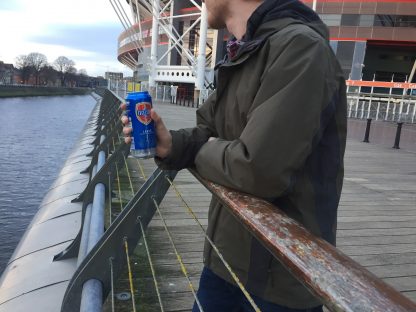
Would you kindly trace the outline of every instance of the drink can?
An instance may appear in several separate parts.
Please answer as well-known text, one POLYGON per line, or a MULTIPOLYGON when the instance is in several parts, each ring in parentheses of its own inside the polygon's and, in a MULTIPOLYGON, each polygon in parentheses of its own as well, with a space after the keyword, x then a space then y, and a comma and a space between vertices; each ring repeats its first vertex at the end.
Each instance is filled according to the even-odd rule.
POLYGON ((154 121, 151 119, 150 112, 152 105, 152 100, 150 94, 146 91, 144 92, 135 92, 127 94, 126 102, 129 118, 131 123, 132 129, 131 155, 137 158, 150 158, 155 155, 156 143, 156 137, 154 121))

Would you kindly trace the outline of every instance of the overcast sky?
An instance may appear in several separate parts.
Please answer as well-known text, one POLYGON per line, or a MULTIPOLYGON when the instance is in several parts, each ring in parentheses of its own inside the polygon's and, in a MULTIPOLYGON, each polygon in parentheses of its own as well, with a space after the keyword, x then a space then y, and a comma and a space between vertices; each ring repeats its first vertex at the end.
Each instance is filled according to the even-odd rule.
POLYGON ((121 71, 130 76, 132 71, 117 61, 117 38, 123 29, 111 5, 109 0, 10 0, 0 0, 0 61, 15 64, 15 59, 19 55, 35 52, 43 53, 51 64, 59 56, 65 56, 75 61, 77 69, 86 69, 88 74, 92 76, 103 75, 105 71, 121 71))

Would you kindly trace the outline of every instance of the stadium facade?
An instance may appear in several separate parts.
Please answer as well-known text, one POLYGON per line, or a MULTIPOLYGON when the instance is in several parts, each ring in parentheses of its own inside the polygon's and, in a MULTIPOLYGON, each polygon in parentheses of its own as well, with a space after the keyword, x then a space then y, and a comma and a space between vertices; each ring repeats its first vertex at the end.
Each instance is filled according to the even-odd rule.
MULTIPOLYGON (((416 55, 416 0, 316 0, 316 11, 329 28, 330 32, 331 46, 340 62, 346 78, 354 80, 405 81, 410 74, 415 63, 416 55)), ((172 46, 172 41, 167 34, 167 30, 162 28, 158 29, 158 40, 157 55, 164 58, 159 60, 159 64, 169 66, 179 66, 190 65, 186 58, 184 53, 198 54, 199 30, 198 26, 191 28, 196 21, 198 9, 195 5, 201 5, 201 1, 191 0, 175 0, 169 12, 165 13, 165 18, 169 20, 169 27, 175 30, 182 43, 182 48, 176 48, 167 53, 172 46), (175 16, 170 21, 168 16, 175 16)), ((139 0, 135 2, 138 6, 132 4, 132 9, 140 18, 136 19, 137 23, 120 34, 118 41, 118 60, 132 69, 138 81, 145 81, 149 79, 151 37, 152 37, 152 20, 151 5, 154 1, 139 0), (140 33, 141 46, 138 50, 137 41, 140 33)), ((215 64, 222 58, 225 51, 225 44, 229 37, 227 31, 216 31, 208 29, 207 35, 206 58, 207 72, 212 71, 215 64)), ((312 7, 314 0, 304 0, 305 4, 312 7)), ((165 5, 169 1, 160 1, 160 6, 165 5)), ((189 75, 189 73, 176 73, 176 75, 189 75)))

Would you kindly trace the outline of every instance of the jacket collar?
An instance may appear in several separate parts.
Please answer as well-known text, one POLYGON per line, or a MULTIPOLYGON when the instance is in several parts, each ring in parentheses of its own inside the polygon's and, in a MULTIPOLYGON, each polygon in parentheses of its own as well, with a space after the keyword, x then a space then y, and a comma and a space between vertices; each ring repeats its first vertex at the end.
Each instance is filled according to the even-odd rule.
POLYGON ((254 39, 244 43, 233 58, 230 58, 228 54, 226 54, 223 60, 218 63, 215 67, 215 69, 224 66, 228 67, 240 64, 247 60, 250 56, 256 53, 256 52, 270 36, 291 24, 296 24, 301 22, 295 19, 291 18, 282 18, 284 19, 273 20, 260 25, 254 35, 255 37, 254 39))

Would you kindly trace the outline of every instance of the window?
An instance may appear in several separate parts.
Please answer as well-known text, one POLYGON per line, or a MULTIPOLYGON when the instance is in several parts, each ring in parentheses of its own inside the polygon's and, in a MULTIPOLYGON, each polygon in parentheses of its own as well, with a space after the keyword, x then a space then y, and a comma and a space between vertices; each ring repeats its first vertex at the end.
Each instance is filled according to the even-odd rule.
POLYGON ((416 27, 416 16, 398 15, 397 17, 396 15, 395 26, 396 27, 416 27))
POLYGON ((341 26, 358 26, 359 24, 360 15, 356 14, 343 14, 341 17, 341 26))
POLYGON ((393 15, 381 15, 377 14, 379 15, 375 15, 374 24, 374 26, 393 27, 394 27, 395 20, 395 16, 393 15))
POLYGON ((372 27, 374 24, 374 15, 360 15, 360 17, 359 26, 364 27, 372 27))
POLYGON ((321 14, 320 17, 324 23, 328 26, 340 26, 341 22, 341 14, 321 14))

